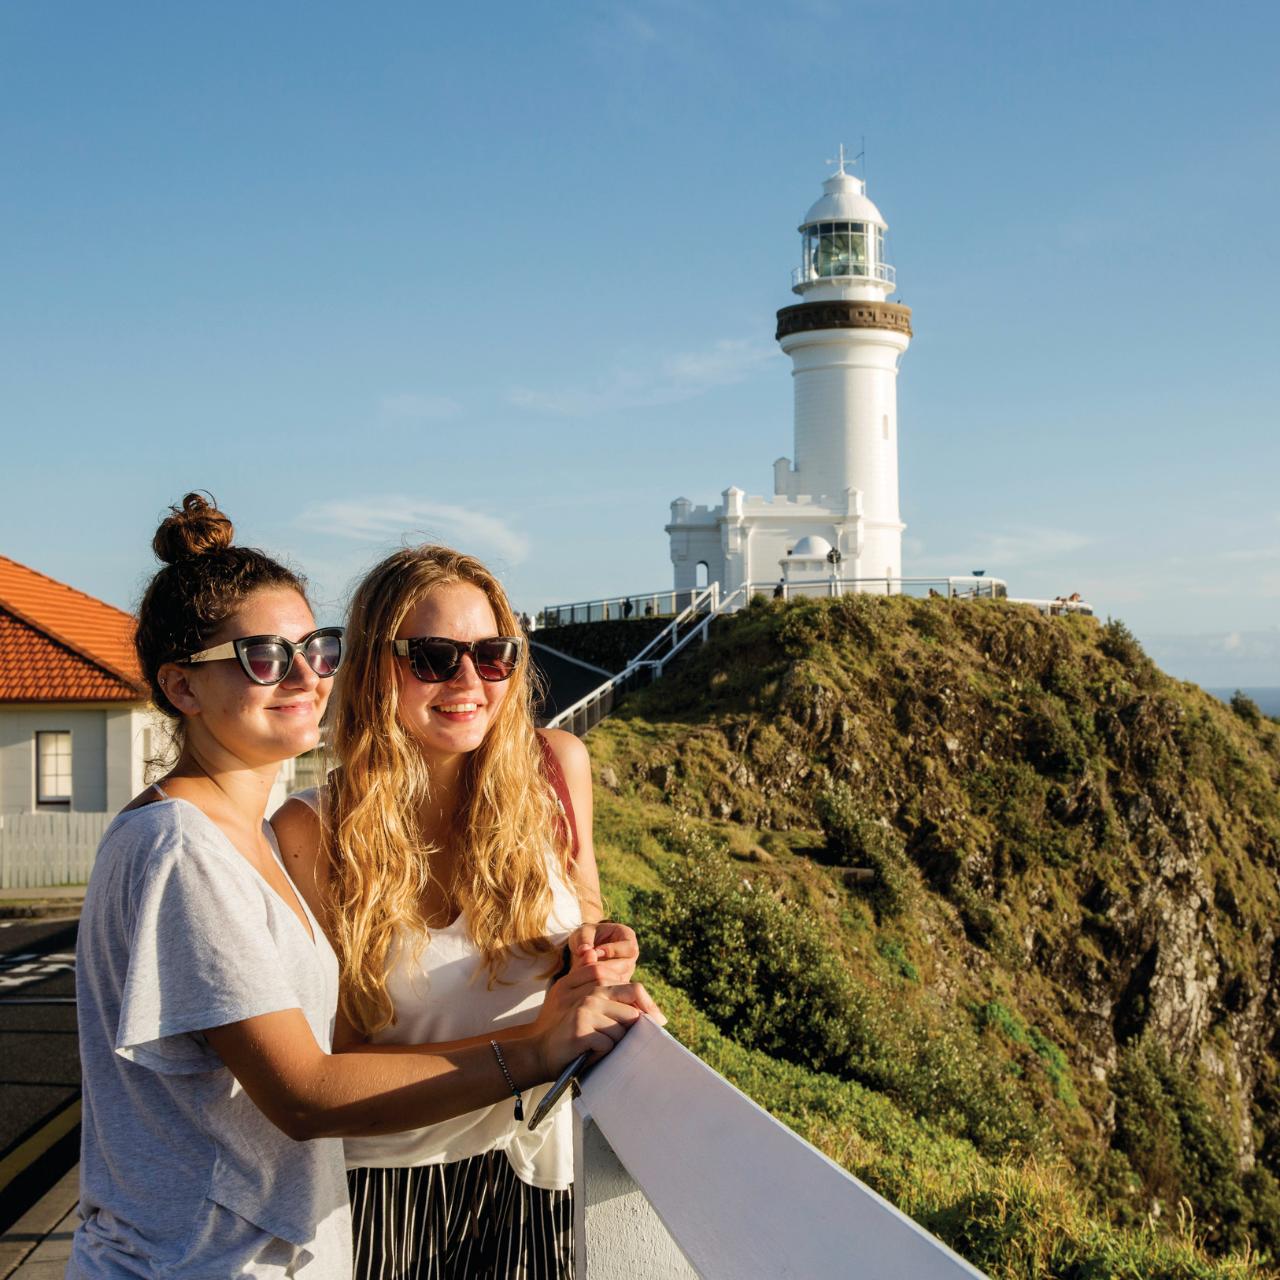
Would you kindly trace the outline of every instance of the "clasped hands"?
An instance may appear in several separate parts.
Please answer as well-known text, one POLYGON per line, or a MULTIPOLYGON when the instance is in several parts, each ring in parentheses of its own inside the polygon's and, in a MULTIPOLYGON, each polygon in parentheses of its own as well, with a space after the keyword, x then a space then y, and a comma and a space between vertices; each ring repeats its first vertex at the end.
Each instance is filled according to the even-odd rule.
MULTIPOLYGON (((633 929, 622 923, 611 921, 585 922, 571 933, 566 944, 570 957, 569 975, 582 980, 590 975, 600 985, 615 986, 631 983, 639 956, 638 940, 633 929)), ((660 1025, 665 1025, 666 1017, 642 988, 636 987, 642 996, 636 1002, 638 1007, 660 1025)))

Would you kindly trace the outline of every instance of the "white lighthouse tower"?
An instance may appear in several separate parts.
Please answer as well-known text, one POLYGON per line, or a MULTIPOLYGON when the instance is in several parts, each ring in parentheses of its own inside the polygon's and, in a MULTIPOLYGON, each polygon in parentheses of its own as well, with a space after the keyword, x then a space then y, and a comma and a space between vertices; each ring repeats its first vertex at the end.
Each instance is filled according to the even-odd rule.
POLYGON ((848 172, 842 147, 838 167, 801 223, 802 257, 791 284, 803 301, 778 311, 776 338, 792 362, 794 385, 794 460, 780 457, 774 464, 774 496, 751 497, 735 486, 725 490, 717 507, 695 507, 684 497, 673 502, 669 536, 677 591, 718 580, 730 592, 746 582, 767 583, 782 577, 798 584, 831 575, 858 585, 849 589, 891 591, 902 576, 897 453, 897 366, 911 339, 910 309, 886 300, 895 291, 895 271, 885 258, 885 219, 866 195, 863 181, 848 172))

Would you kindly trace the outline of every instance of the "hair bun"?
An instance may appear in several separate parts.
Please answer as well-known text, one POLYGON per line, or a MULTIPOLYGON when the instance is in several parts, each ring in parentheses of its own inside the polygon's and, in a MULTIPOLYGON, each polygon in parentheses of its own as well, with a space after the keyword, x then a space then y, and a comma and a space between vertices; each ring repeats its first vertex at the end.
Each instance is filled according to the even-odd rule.
POLYGON ((180 506, 170 507, 171 514, 161 523, 154 536, 152 545, 157 558, 168 564, 205 555, 215 554, 232 545, 234 534, 232 522, 214 504, 211 494, 208 499, 200 493, 192 492, 185 495, 180 506))

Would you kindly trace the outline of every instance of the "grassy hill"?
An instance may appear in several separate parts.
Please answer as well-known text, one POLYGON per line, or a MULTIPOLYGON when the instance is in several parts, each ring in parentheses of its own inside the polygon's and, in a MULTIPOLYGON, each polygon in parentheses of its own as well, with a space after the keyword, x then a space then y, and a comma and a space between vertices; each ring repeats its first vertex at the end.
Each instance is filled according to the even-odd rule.
MULTIPOLYGON (((597 781, 597 840, 607 895, 616 914, 641 927, 646 977, 667 1005, 676 1034, 762 1104, 996 1277, 1268 1276, 1280 1254, 1280 727, 1242 698, 1232 708, 1157 671, 1122 625, 1081 618, 1048 619, 1011 603, 850 597, 829 601, 762 602, 716 624, 709 643, 589 734, 597 781)), ((571 650, 571 628, 550 642, 571 650)))

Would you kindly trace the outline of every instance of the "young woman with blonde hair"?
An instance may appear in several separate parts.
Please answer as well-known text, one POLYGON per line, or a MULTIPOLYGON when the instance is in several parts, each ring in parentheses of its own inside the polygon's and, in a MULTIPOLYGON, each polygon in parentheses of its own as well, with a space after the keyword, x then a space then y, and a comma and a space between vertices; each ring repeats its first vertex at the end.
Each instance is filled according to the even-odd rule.
POLYGON ((300 577, 262 552, 233 544, 232 522, 199 494, 191 494, 162 522, 152 545, 164 564, 151 581, 139 610, 135 649, 157 711, 171 723, 180 754, 169 773, 127 805, 103 836, 88 886, 78 936, 76 977, 83 1092, 80 1216, 66 1275, 84 1278, 255 1277, 350 1280, 350 1215, 340 1139, 448 1121, 506 1096, 506 1075, 526 1086, 547 1080, 582 1050, 607 1051, 648 1001, 637 988, 599 986, 585 968, 556 983, 534 1022, 491 1037, 436 1037, 451 1043, 407 1047, 398 1055, 330 1052, 338 995, 338 963, 316 919, 294 892, 263 814, 280 763, 315 746, 332 679, 343 657, 341 629, 317 627, 300 577), (489 1039, 500 1038, 507 1071, 499 1071, 489 1039))
MULTIPOLYGON (((293 798, 273 819, 290 871, 329 928, 341 963, 343 1031, 338 1042, 395 1053, 411 1043, 507 1033, 536 1017, 569 937, 573 972, 611 983, 629 980, 637 952, 633 933, 621 925, 599 924, 600 898, 591 837, 591 782, 586 749, 570 734, 535 731, 529 649, 500 584, 478 560, 447 548, 427 545, 400 550, 375 567, 358 587, 350 610, 346 665, 335 692, 331 747, 340 764, 319 791, 293 798)), ((541 1095, 536 1090, 514 1106, 511 1099, 414 1132, 346 1143, 358 1276, 566 1276, 572 1265, 570 1117, 562 1106, 534 1133, 523 1122, 541 1095)))

